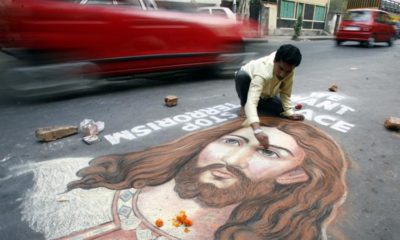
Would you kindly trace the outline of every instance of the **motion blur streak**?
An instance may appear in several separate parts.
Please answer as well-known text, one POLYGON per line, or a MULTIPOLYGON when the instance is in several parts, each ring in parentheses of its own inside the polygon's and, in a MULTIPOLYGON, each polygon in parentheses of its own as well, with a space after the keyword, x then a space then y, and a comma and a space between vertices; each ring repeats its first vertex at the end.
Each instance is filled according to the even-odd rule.
POLYGON ((89 88, 95 86, 95 79, 109 79, 114 77, 142 75, 199 68, 210 68, 232 73, 242 64, 247 55, 244 50, 247 44, 258 38, 257 24, 246 21, 237 22, 213 16, 195 15, 151 9, 144 9, 127 5, 86 5, 64 0, 8 0, 0 6, 0 29, 1 33, 0 44, 2 51, 12 56, 15 61, 1 76, 4 85, 12 92, 22 96, 34 96, 44 94, 55 94, 64 91, 89 88), (76 87, 77 82, 80 86, 76 87))

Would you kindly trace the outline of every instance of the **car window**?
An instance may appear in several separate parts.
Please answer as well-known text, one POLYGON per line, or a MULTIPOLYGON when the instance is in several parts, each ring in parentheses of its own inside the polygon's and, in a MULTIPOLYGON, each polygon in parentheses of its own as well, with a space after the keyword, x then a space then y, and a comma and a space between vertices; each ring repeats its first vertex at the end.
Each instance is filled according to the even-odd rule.
POLYGON ((343 20, 346 21, 364 22, 367 22, 371 20, 371 12, 369 11, 352 11, 348 12, 344 15, 343 20))
POLYGON ((150 0, 143 0, 144 3, 147 9, 157 9, 155 2, 154 2, 150 0))
POLYGON ((209 14, 210 14, 209 10, 207 9, 202 9, 197 11, 200 13, 209 14))
POLYGON ((383 13, 384 17, 382 18, 384 18, 384 22, 388 24, 391 24, 391 20, 390 16, 386 13, 383 13))
POLYGON ((141 8, 141 5, 139 0, 118 0, 117 3, 119 5, 133 6, 137 6, 137 7, 141 8))
POLYGON ((388 14, 382 12, 378 12, 376 21, 382 23, 390 23, 390 18, 388 14))
POLYGON ((220 9, 212 9, 212 15, 220 16, 223 17, 227 18, 228 17, 224 10, 220 9))

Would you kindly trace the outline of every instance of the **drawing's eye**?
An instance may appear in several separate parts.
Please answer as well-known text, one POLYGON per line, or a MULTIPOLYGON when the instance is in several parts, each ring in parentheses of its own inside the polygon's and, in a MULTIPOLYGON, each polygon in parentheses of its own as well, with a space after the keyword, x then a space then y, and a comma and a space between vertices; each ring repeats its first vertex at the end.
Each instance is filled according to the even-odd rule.
POLYGON ((257 152, 264 156, 271 158, 280 158, 278 154, 273 151, 266 149, 258 149, 257 152))
POLYGON ((236 146, 240 146, 240 141, 236 139, 230 138, 224 138, 226 139, 222 139, 222 142, 226 144, 236 146))

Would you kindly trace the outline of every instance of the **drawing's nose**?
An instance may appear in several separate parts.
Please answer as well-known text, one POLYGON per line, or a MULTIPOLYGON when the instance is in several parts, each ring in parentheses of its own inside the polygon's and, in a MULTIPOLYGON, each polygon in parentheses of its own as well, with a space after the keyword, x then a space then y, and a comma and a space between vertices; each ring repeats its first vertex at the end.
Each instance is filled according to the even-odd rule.
POLYGON ((248 163, 252 156, 254 151, 252 148, 248 147, 240 147, 242 148, 235 149, 225 154, 225 155, 222 160, 228 165, 235 166, 243 169, 248 167, 248 163))

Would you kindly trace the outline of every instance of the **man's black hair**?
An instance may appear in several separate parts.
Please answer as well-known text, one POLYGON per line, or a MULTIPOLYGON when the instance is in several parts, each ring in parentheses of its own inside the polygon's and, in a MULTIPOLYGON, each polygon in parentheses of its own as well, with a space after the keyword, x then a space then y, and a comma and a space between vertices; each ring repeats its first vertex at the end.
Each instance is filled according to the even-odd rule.
POLYGON ((300 50, 295 46, 290 44, 287 44, 280 46, 276 53, 275 57, 274 62, 277 62, 282 61, 288 64, 293 65, 296 67, 300 65, 302 58, 302 56, 300 50))

